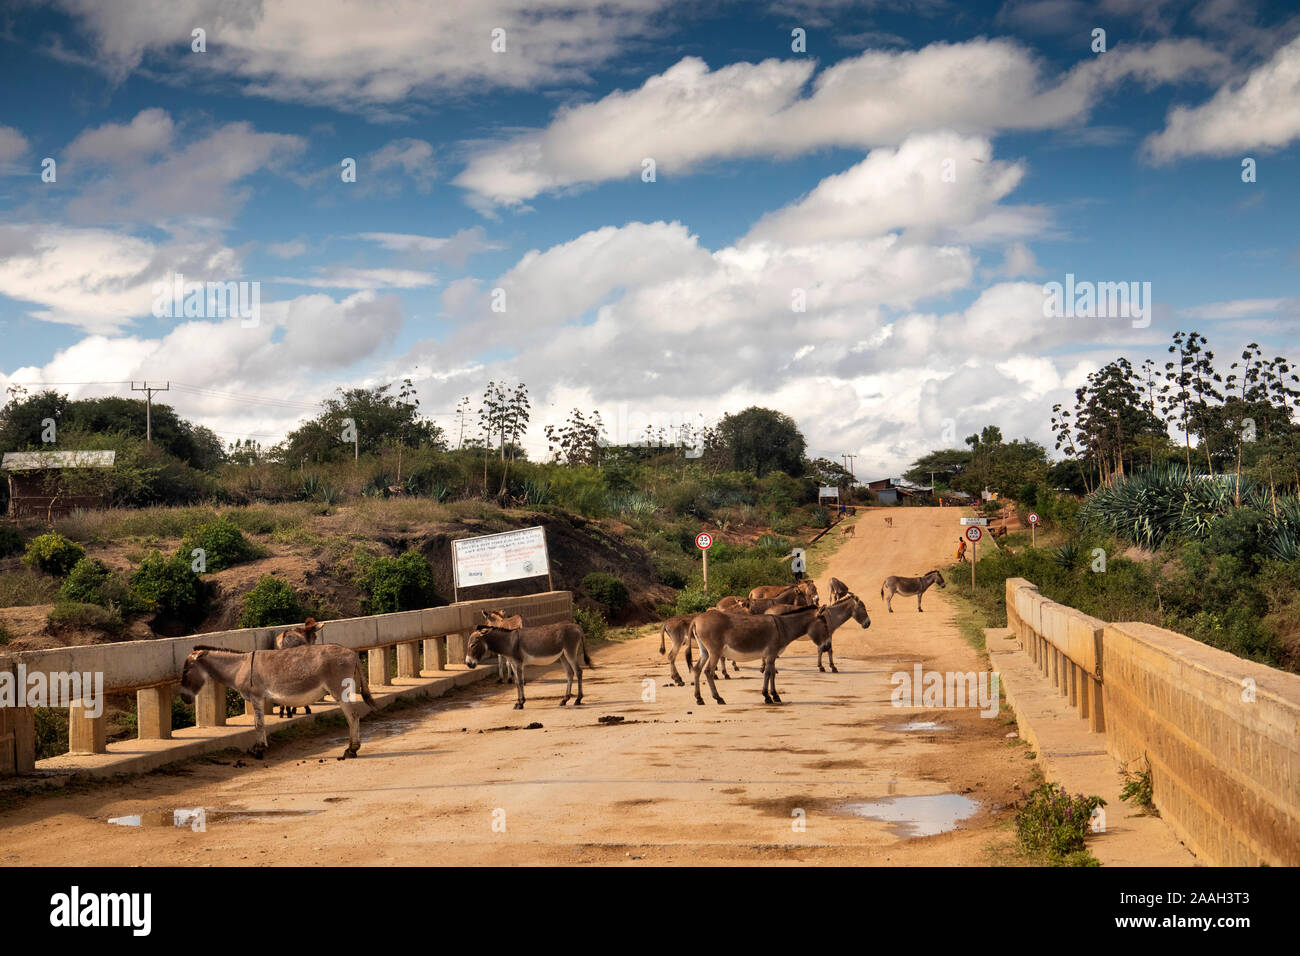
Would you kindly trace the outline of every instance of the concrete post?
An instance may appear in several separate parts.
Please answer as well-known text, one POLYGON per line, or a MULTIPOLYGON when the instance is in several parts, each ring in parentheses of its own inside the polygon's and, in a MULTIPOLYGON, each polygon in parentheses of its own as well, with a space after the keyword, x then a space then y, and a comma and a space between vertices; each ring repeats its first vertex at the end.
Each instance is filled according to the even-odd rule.
POLYGON ((389 685, 391 681, 391 673, 389 661, 389 652, 386 646, 367 649, 368 669, 368 683, 373 688, 380 685, 389 685))
POLYGON ((424 639, 424 657, 425 669, 442 671, 446 669, 447 662, 445 640, 444 636, 424 639))
POLYGON ((24 707, 0 707, 0 777, 29 773, 34 770, 35 758, 35 733, 34 708, 24 707))
POLYGON ((86 715, 86 709, 80 701, 73 701, 69 708, 69 754, 98 754, 107 752, 106 741, 106 718, 102 715, 93 718, 86 715))
MULTIPOLYGON (((276 709, 274 704, 268 699, 264 703, 264 715, 273 715, 276 709)), ((254 711, 253 705, 249 701, 245 700, 245 705, 244 712, 245 716, 254 717, 254 711)))
POLYGON ((1079 677, 1080 683, 1078 701, 1080 718, 1086 720, 1090 719, 1093 679, 1092 675, 1081 668, 1079 677))
POLYGON ((1098 733, 1104 733, 1106 728, 1103 701, 1103 684, 1099 681, 1090 679, 1092 699, 1092 703, 1090 715, 1090 731, 1098 733))
POLYGON ((397 676, 418 678, 420 674, 420 643, 416 641, 397 645, 397 676))
POLYGON ((137 735, 140 740, 172 739, 172 701, 175 685, 168 684, 137 690, 137 735))
POLYGON ((463 665, 467 653, 468 633, 454 633, 446 635, 447 647, 447 659, 450 664, 463 665))
POLYGON ((226 694, 226 686, 209 680, 198 693, 195 700, 196 723, 199 728, 205 728, 225 726, 227 717, 226 694))

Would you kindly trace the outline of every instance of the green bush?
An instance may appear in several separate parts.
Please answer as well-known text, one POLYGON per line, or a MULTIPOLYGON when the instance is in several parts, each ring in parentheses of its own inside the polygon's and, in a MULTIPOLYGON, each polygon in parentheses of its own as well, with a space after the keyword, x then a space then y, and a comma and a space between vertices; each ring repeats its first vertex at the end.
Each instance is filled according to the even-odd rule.
POLYGON ((246 595, 238 623, 240 627, 262 627, 294 624, 303 621, 306 615, 292 587, 282 579, 265 574, 246 595))
POLYGON ((60 601, 97 605, 101 607, 115 609, 124 614, 136 613, 147 609, 147 604, 114 573, 100 562, 89 558, 82 558, 72 569, 64 581, 58 596, 60 601))
POLYGON ((367 595, 367 613, 378 614, 417 609, 427 607, 436 597, 431 566, 427 560, 416 551, 409 550, 397 558, 380 558, 374 561, 358 582, 367 595))
POLYGON ((603 572, 591 572, 583 578, 581 586, 592 599, 603 605, 608 613, 615 614, 627 605, 629 596, 627 588, 619 578, 603 572))
POLYGON ((203 583, 191 569, 190 563, 178 554, 165 559, 156 549, 145 557, 130 579, 131 588, 161 615, 186 625, 195 623, 202 618, 204 607, 203 583))
POLYGON ((719 598, 718 591, 707 595, 700 586, 690 586, 679 591, 677 595, 675 614, 697 614, 713 606, 719 598))
POLYGON ((8 557, 20 553, 23 549, 23 539, 17 530, 7 525, 0 525, 0 558, 8 557))
POLYGON ((69 716, 66 708, 52 708, 36 707, 33 714, 36 734, 35 759, 40 760, 65 754, 69 751, 69 716))
POLYGON ((598 611, 579 607, 574 610, 574 620, 582 629, 587 638, 593 640, 601 640, 609 627, 605 617, 598 611))
POLYGON ((60 577, 65 577, 85 555, 84 548, 55 531, 33 538, 27 545, 24 562, 45 572, 60 577))
POLYGON ((1026 795, 1022 790, 1023 800, 1016 805, 1015 824, 1021 845, 1030 852, 1046 853, 1049 857, 1062 858, 1085 849, 1085 841, 1093 811, 1106 805, 1106 800, 1096 795, 1071 797, 1059 783, 1047 782, 1026 795))
POLYGON ((48 626, 54 630, 65 628, 84 628, 101 630, 114 635, 121 634, 124 629, 124 622, 120 612, 114 608, 105 608, 96 604, 59 601, 50 612, 47 618, 48 626))
POLYGON ((232 566, 265 555, 263 550, 247 540, 238 526, 230 518, 221 517, 198 526, 184 538, 178 552, 186 561, 190 560, 194 549, 203 549, 206 571, 219 571, 232 566))
POLYGON ((658 580, 666 586, 676 589, 685 587, 689 579, 690 574, 693 569, 689 560, 677 555, 653 554, 652 563, 658 580))

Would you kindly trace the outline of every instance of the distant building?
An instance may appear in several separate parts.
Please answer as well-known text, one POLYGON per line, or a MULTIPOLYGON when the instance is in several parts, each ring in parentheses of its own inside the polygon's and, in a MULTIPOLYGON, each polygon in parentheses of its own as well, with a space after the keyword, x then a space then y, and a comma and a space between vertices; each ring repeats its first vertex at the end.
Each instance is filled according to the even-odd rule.
POLYGON ((115 461, 115 451, 45 451, 41 452, 7 452, 0 461, 0 470, 7 472, 9 499, 8 516, 12 518, 33 517, 48 519, 69 514, 78 509, 85 510, 106 507, 106 495, 102 493, 76 493, 63 478, 64 473, 75 469, 98 468, 112 468, 115 461))
POLYGON ((919 485, 901 478, 885 478, 869 482, 865 485, 875 496, 878 502, 884 504, 895 504, 904 499, 915 501, 928 501, 934 491, 932 487, 919 485))

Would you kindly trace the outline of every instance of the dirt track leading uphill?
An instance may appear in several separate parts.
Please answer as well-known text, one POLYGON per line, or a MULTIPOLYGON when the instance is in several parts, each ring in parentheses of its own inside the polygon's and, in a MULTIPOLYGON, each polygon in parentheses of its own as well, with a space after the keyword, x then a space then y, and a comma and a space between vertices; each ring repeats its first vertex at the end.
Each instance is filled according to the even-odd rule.
POLYGON ((959 532, 956 509, 890 509, 894 527, 886 529, 881 511, 866 511, 818 584, 824 597, 832 574, 864 598, 873 623, 866 631, 851 621, 835 634, 837 674, 817 672, 812 643, 799 640, 778 663, 783 706, 764 706, 755 665, 718 687, 728 704, 696 706, 691 689, 671 686, 655 634, 598 651, 581 709, 555 707, 563 688, 562 673, 530 682, 527 710, 513 711, 514 689, 487 682, 445 699, 365 720, 361 759, 339 762, 345 730, 276 742, 264 763, 246 758, 244 767, 202 761, 81 793, 38 799, 0 815, 0 863, 146 865, 478 864, 576 863, 719 864, 820 862, 830 864, 988 864, 991 844, 1007 842, 1007 831, 994 829, 1032 768, 1001 718, 982 719, 977 711, 892 707, 890 675, 920 663, 926 671, 979 671, 979 656, 963 642, 941 590, 928 591, 920 615, 913 599, 898 596, 889 615, 878 593, 886 574, 918 575, 947 563, 959 532), (885 814, 927 815, 946 802, 903 798, 959 794, 978 804, 957 830, 925 837, 908 837, 904 826, 855 814, 852 804, 885 798, 885 814), (195 807, 221 810, 308 811, 300 815, 212 819, 202 833, 171 827, 108 826, 107 817, 195 807), (943 729, 901 730, 908 723, 930 721, 943 729), (648 685, 657 699, 642 701, 648 685))

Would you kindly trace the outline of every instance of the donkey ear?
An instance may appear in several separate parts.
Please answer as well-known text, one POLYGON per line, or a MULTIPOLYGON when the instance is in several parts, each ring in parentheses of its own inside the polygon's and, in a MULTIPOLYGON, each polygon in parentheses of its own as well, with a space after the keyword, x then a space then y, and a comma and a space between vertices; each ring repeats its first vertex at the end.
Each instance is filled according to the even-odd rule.
POLYGON ((489 613, 484 609, 481 613, 482 617, 485 622, 490 620, 489 613))

